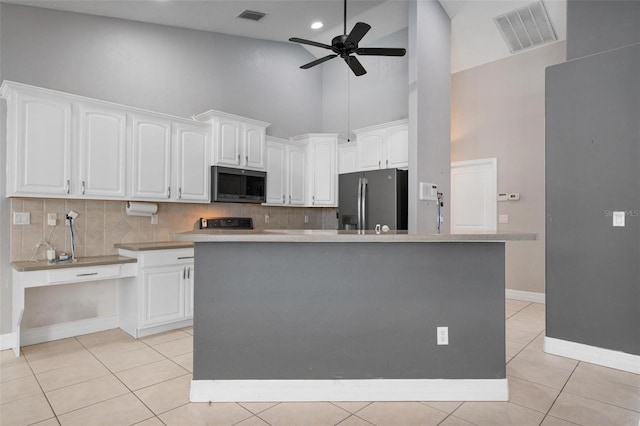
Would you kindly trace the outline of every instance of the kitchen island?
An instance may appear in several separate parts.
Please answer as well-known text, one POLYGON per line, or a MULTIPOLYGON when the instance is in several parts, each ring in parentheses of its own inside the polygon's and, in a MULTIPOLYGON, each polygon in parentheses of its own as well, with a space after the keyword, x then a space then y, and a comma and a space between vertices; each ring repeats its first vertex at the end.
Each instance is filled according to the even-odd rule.
POLYGON ((195 402, 229 401, 508 400, 508 388, 505 368, 504 241, 536 239, 535 234, 496 234, 423 235, 400 233, 378 234, 353 231, 215 231, 202 230, 175 235, 174 239, 195 242, 194 365, 190 399, 195 402), (438 327, 448 327, 448 345, 438 344, 438 327))

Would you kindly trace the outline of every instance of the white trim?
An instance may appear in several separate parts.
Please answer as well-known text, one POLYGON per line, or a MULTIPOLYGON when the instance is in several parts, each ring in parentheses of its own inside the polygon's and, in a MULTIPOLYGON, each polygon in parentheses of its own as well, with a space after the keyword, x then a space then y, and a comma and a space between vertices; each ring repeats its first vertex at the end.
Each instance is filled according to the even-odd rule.
POLYGON ((17 345, 17 333, 8 333, 0 335, 0 350, 5 350, 15 348, 17 345))
POLYGON ((40 327, 21 331, 20 340, 20 344, 23 346, 61 339, 101 331, 118 328, 118 319, 117 315, 113 315, 69 322, 40 327))
POLYGON ((544 351, 550 354, 557 355, 612 368, 638 374, 640 374, 640 356, 626 353, 564 340, 549 337, 545 337, 544 342, 544 351))
POLYGON ((191 380, 190 402, 256 402, 289 401, 293 402, 306 401, 509 401, 508 379, 383 379, 361 380, 191 380))
POLYGON ((189 318, 184 320, 176 321, 166 324, 144 328, 137 329, 137 336, 133 336, 139 338, 140 338, 172 330, 177 329, 193 326, 193 318, 189 318))
POLYGON ((524 291, 510 289, 506 289, 505 293, 505 297, 508 299, 539 303, 545 304, 545 293, 541 293, 524 291))

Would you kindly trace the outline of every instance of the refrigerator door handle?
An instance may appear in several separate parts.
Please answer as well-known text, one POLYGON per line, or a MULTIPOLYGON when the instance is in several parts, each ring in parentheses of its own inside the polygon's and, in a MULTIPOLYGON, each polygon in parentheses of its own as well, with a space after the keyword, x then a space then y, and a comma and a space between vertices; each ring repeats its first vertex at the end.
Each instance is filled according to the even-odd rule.
POLYGON ((362 229, 362 178, 359 178, 358 185, 358 200, 357 207, 358 211, 357 216, 357 229, 360 230, 362 229))
POLYGON ((367 229, 366 226, 366 197, 368 181, 367 178, 362 178, 362 229, 363 231, 367 229))

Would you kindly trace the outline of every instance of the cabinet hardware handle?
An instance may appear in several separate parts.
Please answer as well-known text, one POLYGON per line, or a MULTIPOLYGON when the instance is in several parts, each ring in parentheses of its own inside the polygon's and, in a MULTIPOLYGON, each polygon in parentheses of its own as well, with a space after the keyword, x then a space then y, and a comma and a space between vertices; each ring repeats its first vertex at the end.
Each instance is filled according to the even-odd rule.
POLYGON ((167 189, 168 194, 167 198, 171 198, 171 188, 169 185, 167 189))
POLYGON ((246 155, 245 158, 245 164, 248 164, 248 155, 246 155))
POLYGON ((289 203, 291 203, 291 194, 289 194, 289 203))
POLYGON ((186 268, 187 270, 186 266, 184 269, 183 267, 183 280, 186 279, 186 268))
POLYGON ((81 189, 82 195, 85 195, 85 182, 84 179, 81 183, 81 186, 82 190, 81 189))
POLYGON ((180 186, 178 189, 178 199, 181 199, 182 197, 182 190, 180 186))
POLYGON ((239 153, 237 157, 238 164, 240 164, 241 159, 240 161, 240 159, 241 157, 239 153))
POLYGON ((194 256, 185 256, 181 257, 177 257, 178 260, 190 259, 194 259, 194 256))
POLYGON ((98 275, 98 273, 96 272, 91 272, 93 273, 89 273, 77 274, 77 277, 87 276, 91 276, 98 275))
POLYGON ((70 180, 66 180, 66 193, 69 194, 70 192, 70 180))
POLYGON ((285 204, 286 202, 286 198, 284 194, 283 193, 282 199, 282 203, 285 204))
POLYGON ((379 169, 381 166, 381 161, 377 162, 379 163, 379 169))
POLYGON ((387 158, 386 163, 386 168, 389 168, 389 161, 387 158))
POLYGON ((312 205, 316 204, 315 203, 315 196, 312 196, 312 205))
POLYGON ((187 278, 190 279, 191 277, 191 267, 188 267, 187 270, 187 278))

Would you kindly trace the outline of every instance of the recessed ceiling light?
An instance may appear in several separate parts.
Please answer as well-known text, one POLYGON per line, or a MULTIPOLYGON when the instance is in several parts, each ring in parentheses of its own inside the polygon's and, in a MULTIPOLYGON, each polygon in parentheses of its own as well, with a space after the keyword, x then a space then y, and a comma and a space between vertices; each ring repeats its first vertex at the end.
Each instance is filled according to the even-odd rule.
POLYGON ((319 29, 323 27, 323 23, 319 21, 318 21, 311 23, 311 29, 319 29))

